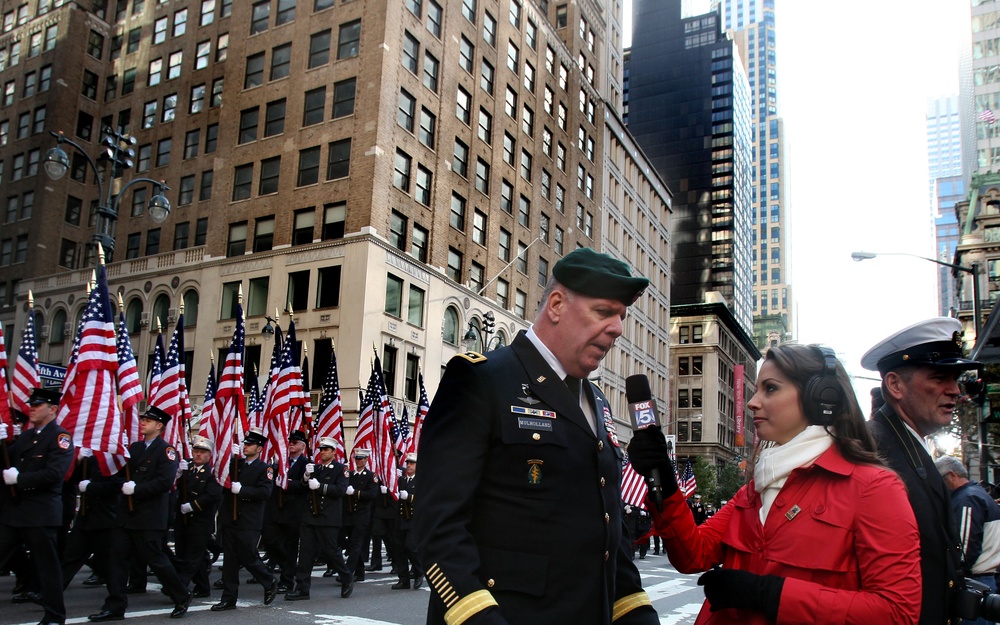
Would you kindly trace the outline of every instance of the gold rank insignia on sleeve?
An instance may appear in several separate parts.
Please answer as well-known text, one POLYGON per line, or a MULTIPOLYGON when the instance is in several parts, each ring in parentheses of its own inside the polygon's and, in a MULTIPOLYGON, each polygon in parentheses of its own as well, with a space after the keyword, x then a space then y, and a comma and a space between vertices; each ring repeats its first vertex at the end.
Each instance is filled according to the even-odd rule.
POLYGON ((457 358, 462 358, 466 360, 471 363, 476 364, 487 361, 487 357, 480 353, 472 351, 468 351, 463 353, 459 353, 454 356, 457 358))
POLYGON ((641 591, 621 598, 614 603, 612 621, 616 621, 635 609, 644 606, 652 606, 651 601, 645 591, 641 591))
POLYGON ((446 625, 460 625, 476 614, 487 608, 499 605, 487 589, 482 589, 460 598, 437 564, 430 565, 426 572, 426 577, 434 591, 442 600, 447 610, 444 616, 446 625))

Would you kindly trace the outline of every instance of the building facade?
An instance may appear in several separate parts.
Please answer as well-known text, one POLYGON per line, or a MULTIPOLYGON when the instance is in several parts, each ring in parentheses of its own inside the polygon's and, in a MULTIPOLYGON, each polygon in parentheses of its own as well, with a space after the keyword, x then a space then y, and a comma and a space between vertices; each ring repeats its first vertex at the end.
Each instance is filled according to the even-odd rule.
MULTIPOLYGON (((955 207, 966 195, 962 172, 961 129, 957 96, 929 100, 927 106, 926 124, 928 161, 929 195, 931 214, 935 229, 936 258, 945 262, 952 262, 959 241, 958 224, 955 207)), ((939 315, 948 316, 956 305, 956 290, 948 268, 940 266, 938 273, 939 315)))
MULTIPOLYGON (((8 198, 0 238, 0 278, 5 290, 0 316, 11 338, 24 319, 28 289, 33 292, 38 325, 48 329, 39 354, 44 362, 65 363, 94 259, 92 239, 98 215, 110 196, 119 209, 108 274, 112 289, 122 293, 126 318, 140 360, 152 350, 157 319, 167 326, 184 308, 192 398, 199 401, 212 354, 228 346, 239 291, 245 296, 248 371, 269 357, 261 331, 273 313, 284 328, 292 310, 300 341, 309 348, 313 388, 318 390, 335 344, 346 412, 349 420, 375 351, 380 356, 389 393, 400 403, 416 402, 416 375, 422 369, 431 395, 444 365, 472 335, 471 347, 483 352, 505 343, 531 322, 553 263, 577 246, 601 248, 606 140, 604 104, 607 8, 593 2, 548 4, 505 0, 302 1, 144 0, 54 2, 2 2, 5 83, 13 83, 0 116, 0 157, 8 198), (73 161, 64 180, 49 180, 40 166, 57 130, 94 157, 98 171, 103 126, 134 138, 135 162, 100 199, 86 157, 62 143, 73 161), (145 206, 156 190, 149 184, 131 184, 138 176, 166 182, 173 209, 163 223, 151 222, 145 206), (492 334, 484 321, 488 312, 498 322, 492 334)), ((643 199, 661 217, 669 212, 667 195, 657 191, 643 199)), ((645 344, 652 312, 631 339, 645 344)), ((635 249, 619 255, 642 269, 635 249)), ((639 371, 623 369, 605 377, 616 380, 639 371)), ((625 172, 630 157, 616 157, 625 172)))

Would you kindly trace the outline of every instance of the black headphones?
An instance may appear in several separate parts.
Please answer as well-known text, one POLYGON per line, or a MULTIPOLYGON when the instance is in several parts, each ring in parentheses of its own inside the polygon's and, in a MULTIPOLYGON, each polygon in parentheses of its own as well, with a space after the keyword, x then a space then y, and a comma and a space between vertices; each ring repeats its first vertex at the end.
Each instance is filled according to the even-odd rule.
POLYGON ((830 425, 837 414, 842 410, 844 403, 844 398, 841 386, 836 377, 837 367, 837 358, 833 350, 827 347, 815 346, 814 348, 823 360, 823 370, 809 379, 804 388, 803 397, 803 406, 808 422, 813 425, 830 425))

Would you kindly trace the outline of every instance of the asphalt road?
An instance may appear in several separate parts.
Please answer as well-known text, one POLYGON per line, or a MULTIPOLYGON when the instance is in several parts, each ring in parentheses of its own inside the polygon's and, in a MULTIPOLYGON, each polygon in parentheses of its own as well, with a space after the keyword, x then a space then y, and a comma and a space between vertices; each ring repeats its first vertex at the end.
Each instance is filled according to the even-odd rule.
MULTIPOLYGON (((426 585, 418 590, 393 590, 389 587, 398 580, 387 571, 368 573, 365 581, 357 582, 352 597, 341 600, 336 580, 321 578, 322 570, 317 567, 309 601, 286 602, 280 594, 272 606, 263 606, 263 590, 256 584, 241 585, 238 609, 225 612, 210 612, 209 608, 218 601, 220 591, 214 590, 211 598, 195 600, 185 618, 170 622, 167 617, 172 608, 170 600, 161 594, 155 577, 150 577, 147 592, 141 595, 129 595, 130 606, 124 622, 139 625, 168 622, 221 625, 264 625, 277 622, 317 625, 421 625, 425 622, 426 607, 430 595, 426 585)), ((650 556, 643 560, 636 560, 643 577, 644 585, 660 615, 660 624, 681 625, 693 623, 703 599, 703 593, 696 583, 697 576, 677 574, 664 556, 650 556)), ((104 587, 90 588, 81 584, 90 573, 85 567, 69 587, 65 596, 68 615, 67 624, 90 623, 85 616, 99 611, 105 595, 104 587)), ((0 625, 35 625, 42 616, 41 608, 33 604, 12 604, 9 599, 14 583, 13 577, 0 577, 0 625)), ((217 568, 212 575, 213 582, 220 578, 217 568)))

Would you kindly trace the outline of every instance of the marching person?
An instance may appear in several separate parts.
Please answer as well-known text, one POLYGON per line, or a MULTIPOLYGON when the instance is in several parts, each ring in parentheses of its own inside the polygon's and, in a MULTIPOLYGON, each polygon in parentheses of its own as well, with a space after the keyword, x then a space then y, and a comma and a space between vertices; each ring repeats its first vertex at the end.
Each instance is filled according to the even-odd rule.
POLYGON ((30 396, 29 427, 22 431, 8 451, 10 466, 2 471, 4 486, 10 496, 4 500, 3 522, 0 526, 0 568, 6 564, 22 545, 28 546, 38 575, 41 604, 44 612, 41 624, 64 624, 66 620, 60 559, 57 550, 57 533, 62 525, 62 493, 63 481, 72 461, 72 442, 69 433, 54 422, 58 412, 60 393, 58 389, 35 388, 30 396))
MULTIPOLYGON (((389 492, 379 492, 374 499, 372 521, 370 533, 371 553, 370 564, 365 567, 365 571, 381 571, 383 567, 382 553, 384 545, 387 558, 395 566, 397 559, 397 553, 398 549, 394 539, 396 522, 399 516, 399 503, 389 492)), ((363 554, 368 554, 368 544, 363 547, 363 554)))
POLYGON ((286 593, 293 589, 294 583, 302 520, 302 512, 305 508, 308 497, 308 490, 303 481, 305 467, 310 461, 306 453, 307 439, 305 432, 297 430, 289 434, 288 443, 289 459, 286 489, 274 489, 268 502, 262 539, 269 556, 270 569, 280 568, 277 593, 286 593))
POLYGON ((929 453, 925 439, 950 423, 962 391, 958 381, 963 372, 982 367, 980 363, 963 358, 960 321, 947 317, 938 317, 917 323, 897 332, 876 344, 862 357, 861 364, 865 369, 878 371, 882 377, 881 396, 884 402, 874 410, 869 426, 881 454, 906 485, 909 503, 916 518, 920 536, 920 555, 923 596, 919 624, 924 625, 939 625, 947 622, 953 613, 953 589, 963 588, 961 556, 948 490, 929 453))
POLYGON ((405 458, 405 472, 399 481, 398 519, 395 525, 395 547, 396 559, 394 563, 398 577, 398 582, 392 585, 391 589, 410 589, 410 580, 412 575, 414 589, 419 589, 423 582, 423 572, 419 564, 416 551, 415 535, 412 529, 413 508, 416 494, 416 477, 417 455, 413 453, 408 453, 405 458))
POLYGON ((284 596, 288 601, 309 600, 313 565, 317 556, 322 553, 332 560, 329 564, 339 575, 341 583, 341 597, 346 598, 353 593, 353 577, 343 558, 342 552, 338 544, 338 536, 343 517, 342 512, 343 500, 349 488, 349 470, 334 459, 336 442, 332 437, 322 437, 320 441, 319 463, 306 463, 301 480, 308 490, 300 513, 302 521, 298 562, 295 574, 295 589, 284 596))
POLYGON ((347 489, 347 512, 344 525, 349 529, 347 567, 353 574, 353 581, 363 581, 365 577, 364 548, 369 539, 373 515, 373 503, 381 488, 378 477, 366 465, 371 452, 367 449, 355 449, 354 456, 356 469, 350 473, 350 484, 347 489))
POLYGON ((74 472, 63 486, 79 493, 78 508, 62 559, 62 575, 64 588, 68 587, 75 575, 89 560, 94 574, 101 579, 100 585, 105 585, 110 564, 110 551, 107 547, 113 544, 113 538, 121 496, 121 482, 114 476, 103 476, 90 448, 81 448, 74 472))
POLYGON ((657 470, 663 483, 662 511, 649 496, 646 503, 671 563, 680 573, 706 572, 697 580, 707 597, 695 623, 763 625, 773 623, 878 623, 913 625, 920 611, 919 533, 900 478, 882 465, 848 376, 831 349, 786 343, 769 349, 757 377, 756 391, 748 403, 757 435, 751 479, 723 508, 699 526, 678 487, 662 429, 653 426, 635 432, 628 449, 633 467, 648 479, 657 470))
MULTIPOLYGON (((997 589, 995 575, 1000 565, 1000 507, 983 487, 969 480, 968 469, 954 456, 943 456, 934 461, 936 466, 951 494, 952 509, 958 522, 960 545, 963 551, 964 575, 988 586, 994 594, 997 589)), ((975 620, 965 619, 966 624, 988 625, 995 622, 981 617, 975 620)))
POLYGON ((432 591, 427 622, 481 624, 574 623, 630 625, 660 623, 630 557, 630 540, 622 520, 620 480, 623 459, 608 401, 588 377, 600 364, 622 332, 627 311, 648 285, 648 279, 632 276, 628 264, 588 248, 573 250, 555 264, 532 327, 509 344, 483 355, 473 352, 455 355, 449 362, 423 427, 420 445, 420 498, 414 519, 419 559, 432 591))
POLYGON ((186 462, 182 462, 182 473, 177 485, 178 495, 174 527, 175 550, 178 563, 178 573, 184 583, 193 582, 193 596, 199 598, 210 597, 211 587, 209 581, 207 554, 208 545, 216 527, 216 517, 223 492, 213 473, 211 463, 214 446, 213 441, 197 435, 192 442, 192 461, 188 467, 186 462))
POLYGON ((175 603, 170 618, 180 618, 185 615, 193 597, 178 575, 163 548, 168 525, 170 491, 176 478, 180 459, 175 449, 162 438, 163 431, 172 416, 155 406, 149 406, 139 421, 142 439, 130 444, 127 470, 121 470, 116 474, 123 496, 117 516, 118 526, 115 532, 107 581, 108 594, 100 612, 90 615, 88 619, 95 622, 122 620, 128 605, 127 592, 127 579, 131 558, 137 558, 149 566, 162 584, 164 593, 175 603))
POLYGON ((261 459, 260 455, 267 440, 259 428, 250 428, 243 441, 243 458, 233 458, 232 482, 229 488, 223 488, 219 517, 220 535, 223 554, 222 580, 223 590, 221 600, 211 607, 211 611, 222 611, 235 609, 239 591, 239 570, 242 565, 264 589, 264 605, 270 605, 276 596, 277 582, 261 559, 258 548, 263 522, 265 504, 272 491, 274 483, 274 471, 272 466, 261 459))

